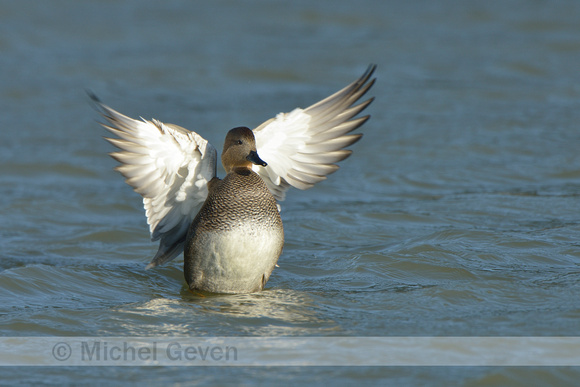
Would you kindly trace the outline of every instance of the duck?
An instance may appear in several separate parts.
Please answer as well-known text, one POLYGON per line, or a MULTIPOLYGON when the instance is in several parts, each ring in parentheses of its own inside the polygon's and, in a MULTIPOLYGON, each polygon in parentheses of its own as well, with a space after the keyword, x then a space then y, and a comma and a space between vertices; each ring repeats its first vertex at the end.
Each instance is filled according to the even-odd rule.
POLYGON ((371 64, 361 76, 339 91, 304 109, 296 108, 287 113, 280 113, 252 130, 242 125, 227 131, 221 158, 226 175, 223 179, 217 178, 217 150, 197 133, 177 125, 156 120, 134 119, 122 114, 101 102, 99 98, 89 92, 89 96, 105 121, 99 123, 114 136, 104 138, 118 149, 108 154, 120 164, 115 169, 125 178, 125 182, 141 195, 152 241, 159 241, 158 251, 145 269, 150 269, 168 262, 184 253, 184 277, 190 291, 224 294, 255 293, 263 290, 277 264, 284 245, 284 230, 280 212, 280 204, 291 187, 303 190, 311 188, 339 169, 337 163, 349 157, 353 151, 346 148, 360 140, 362 134, 352 132, 368 121, 371 115, 357 116, 374 101, 374 97, 357 103, 375 83, 376 78, 371 78, 377 66, 371 64))

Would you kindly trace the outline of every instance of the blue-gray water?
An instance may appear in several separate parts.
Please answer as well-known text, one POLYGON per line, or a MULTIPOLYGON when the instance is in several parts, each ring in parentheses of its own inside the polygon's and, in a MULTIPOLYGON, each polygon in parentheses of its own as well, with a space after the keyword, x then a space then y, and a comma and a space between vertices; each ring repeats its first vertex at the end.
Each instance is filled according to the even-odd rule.
MULTIPOLYGON (((580 1, 444 1, 392 2, 388 1, 196 2, 119 1, 5 1, 0 3, 0 330, 1 336, 240 336, 579 336, 580 328, 580 1), (255 126, 279 112, 314 103, 358 77, 370 62, 379 64, 370 121, 362 127, 363 139, 353 147, 354 153, 331 178, 308 191, 292 190, 282 206, 287 245, 264 293, 200 298, 185 290, 180 259, 156 270, 143 270, 157 248, 150 240, 140 199, 112 169, 115 165, 84 90, 91 89, 106 103, 123 113, 175 123, 198 132, 220 149, 226 130, 239 125, 255 126)), ((577 368, 423 368, 419 367, 301 368, 57 368, 0 368, 3 383, 68 384, 81 382, 175 384, 183 383, 260 385, 266 382, 372 384, 382 381, 419 385, 560 385, 576 383, 580 376, 577 368)))

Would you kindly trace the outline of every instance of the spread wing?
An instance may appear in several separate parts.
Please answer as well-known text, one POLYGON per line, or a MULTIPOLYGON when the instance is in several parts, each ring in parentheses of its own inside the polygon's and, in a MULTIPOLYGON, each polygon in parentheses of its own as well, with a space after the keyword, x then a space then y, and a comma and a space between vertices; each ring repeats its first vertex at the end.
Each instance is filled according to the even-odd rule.
POLYGON ((160 240, 160 245, 157 253, 147 268, 153 267, 173 259, 183 251, 187 230, 208 195, 207 183, 216 175, 216 164, 217 154, 215 148, 196 133, 172 124, 165 124, 159 121, 135 120, 120 113, 103 104, 96 97, 91 96, 100 109, 103 116, 109 123, 101 125, 119 138, 105 138, 120 150, 109 154, 121 164, 116 168, 126 179, 126 183, 133 187, 135 191, 142 195, 148 223, 153 241, 160 240))
POLYGON ((366 122, 370 116, 353 118, 368 106, 374 98, 369 99, 357 105, 353 106, 374 84, 375 79, 370 79, 377 66, 371 65, 360 78, 334 94, 305 109, 298 108, 288 113, 281 113, 254 129, 258 154, 269 164, 265 167, 254 166, 254 171, 261 176, 277 200, 284 200, 286 191, 291 186, 304 190, 323 180, 339 168, 335 163, 347 158, 353 151, 343 149, 360 140, 363 134, 348 134, 366 122))

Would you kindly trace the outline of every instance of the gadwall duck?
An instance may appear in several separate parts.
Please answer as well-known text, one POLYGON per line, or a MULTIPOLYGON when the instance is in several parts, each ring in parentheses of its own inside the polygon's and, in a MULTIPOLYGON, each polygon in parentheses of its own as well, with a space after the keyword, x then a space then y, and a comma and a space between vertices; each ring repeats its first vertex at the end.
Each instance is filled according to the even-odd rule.
POLYGON ((216 177, 217 152, 213 146, 196 133, 176 125, 163 123, 157 120, 134 120, 101 103, 95 96, 91 95, 107 122, 104 127, 119 138, 105 138, 121 150, 109 154, 121 164, 116 168, 142 197, 153 241, 160 240, 159 250, 146 269, 168 262, 184 251, 184 274, 190 290, 217 293, 249 293, 262 290, 269 278, 282 251, 284 240, 283 227, 277 202, 284 200, 286 192, 291 186, 304 190, 310 188, 338 169, 336 163, 350 156, 352 151, 344 149, 360 139, 363 134, 348 134, 366 122, 370 116, 354 118, 372 102, 373 98, 353 106, 372 86, 376 79, 370 79, 377 66, 371 65, 361 77, 341 90, 305 109, 297 108, 289 113, 281 113, 252 130, 242 127, 231 129, 226 137, 221 159, 227 175, 221 180, 216 177))

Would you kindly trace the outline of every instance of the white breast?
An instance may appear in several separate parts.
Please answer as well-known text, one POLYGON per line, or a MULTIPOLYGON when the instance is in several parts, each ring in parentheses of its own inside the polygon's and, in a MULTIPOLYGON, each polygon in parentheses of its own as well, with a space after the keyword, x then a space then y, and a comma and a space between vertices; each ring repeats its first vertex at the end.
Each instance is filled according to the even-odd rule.
POLYGON ((197 237, 193 249, 193 263, 192 277, 189 282, 192 288, 221 293, 246 293, 260 290, 269 277, 280 255, 283 244, 283 234, 280 230, 259 228, 253 223, 226 231, 206 231, 197 237))

